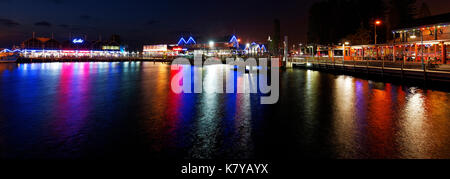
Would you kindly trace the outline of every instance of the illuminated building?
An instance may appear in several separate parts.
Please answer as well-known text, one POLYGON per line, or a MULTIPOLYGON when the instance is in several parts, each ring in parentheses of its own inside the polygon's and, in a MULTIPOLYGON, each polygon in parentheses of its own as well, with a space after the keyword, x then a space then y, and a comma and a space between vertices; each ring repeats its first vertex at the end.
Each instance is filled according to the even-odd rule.
POLYGON ((63 43, 59 42, 52 37, 51 38, 39 37, 35 37, 33 32, 33 37, 23 42, 19 51, 21 56, 27 58, 104 58, 111 58, 126 57, 137 54, 128 53, 125 48, 125 46, 113 40, 105 41, 100 40, 92 41, 88 41, 85 36, 75 36, 68 40, 61 42, 63 43))
POLYGON ((182 53, 183 49, 181 46, 175 45, 159 44, 161 45, 145 45, 143 48, 143 56, 146 57, 151 57, 155 58, 155 57, 159 58, 170 57, 179 56, 179 55, 181 51, 182 53))
POLYGON ((267 52, 266 46, 263 44, 258 44, 254 42, 250 43, 252 44, 248 44, 246 45, 244 50, 246 54, 256 55, 261 54, 263 54, 267 52))
POLYGON ((386 44, 352 45, 354 46, 340 45, 325 47, 321 46, 317 48, 318 53, 316 55, 320 57, 334 58, 344 58, 344 60, 372 60, 399 61, 403 61, 409 63, 424 63, 449 64, 450 60, 450 13, 446 14, 438 15, 415 20, 414 22, 403 26, 393 31, 392 31, 394 39, 386 44))
POLYGON ((250 54, 255 55, 259 55, 263 54, 267 52, 266 46, 263 44, 252 43, 252 46, 248 47, 245 45, 241 44, 241 39, 234 35, 228 36, 221 38, 210 38, 202 39, 198 43, 192 36, 188 38, 182 37, 178 40, 177 46, 179 46, 183 49, 181 54, 193 55, 194 54, 201 54, 207 56, 219 56, 224 57, 236 55, 246 55, 250 54), (188 39, 187 41, 184 39, 188 39))

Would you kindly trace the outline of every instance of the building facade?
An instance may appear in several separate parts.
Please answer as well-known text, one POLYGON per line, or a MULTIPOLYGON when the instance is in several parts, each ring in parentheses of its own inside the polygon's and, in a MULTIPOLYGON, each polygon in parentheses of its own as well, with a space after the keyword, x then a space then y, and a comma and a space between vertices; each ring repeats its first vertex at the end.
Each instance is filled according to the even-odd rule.
POLYGON ((134 54, 132 54, 127 52, 125 48, 126 46, 114 40, 110 40, 104 41, 100 40, 88 41, 85 36, 77 37, 73 37, 69 40, 61 42, 57 41, 53 37, 49 38, 45 37, 36 37, 33 33, 33 37, 21 43, 20 50, 20 55, 27 58, 103 58, 107 58, 126 57, 134 54))
POLYGON ((375 44, 352 46, 350 41, 349 45, 341 44, 335 46, 323 47, 317 48, 317 56, 332 58, 333 60, 336 58, 342 58, 345 60, 371 60, 400 61, 411 63, 423 63, 446 64, 450 64, 450 13, 419 19, 412 23, 392 31, 394 39, 386 44, 375 44))

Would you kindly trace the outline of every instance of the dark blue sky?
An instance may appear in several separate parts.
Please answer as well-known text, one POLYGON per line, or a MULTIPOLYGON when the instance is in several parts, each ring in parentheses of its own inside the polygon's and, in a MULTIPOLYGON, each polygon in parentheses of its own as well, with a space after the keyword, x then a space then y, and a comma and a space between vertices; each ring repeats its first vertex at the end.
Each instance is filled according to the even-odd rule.
MULTIPOLYGON (((89 40, 97 39, 100 35, 104 38, 108 38, 112 34, 118 34, 131 45, 176 42, 179 36, 191 34, 201 36, 205 39, 235 33, 245 41, 264 41, 273 29, 272 23, 274 18, 280 18, 282 27, 282 34, 288 34, 291 40, 297 42, 305 40, 307 28, 307 11, 311 4, 318 0, 261 0, 221 1, 209 0, 205 1, 171 0, 146 1, 130 0, 79 0, 75 1, 67 0, 0 0, 0 47, 8 47, 13 44, 17 44, 30 37, 33 31, 39 36, 51 36, 52 31, 58 40, 68 39, 70 32, 77 33, 86 33, 89 40)), ((450 6, 450 1, 440 0, 427 0, 433 13, 444 13, 450 6)))

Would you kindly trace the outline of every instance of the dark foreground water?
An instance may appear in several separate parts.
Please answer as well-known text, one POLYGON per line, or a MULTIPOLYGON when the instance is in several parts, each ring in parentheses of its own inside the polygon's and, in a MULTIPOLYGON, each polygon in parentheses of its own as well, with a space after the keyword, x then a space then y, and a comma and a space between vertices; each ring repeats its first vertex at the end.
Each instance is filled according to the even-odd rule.
MULTIPOLYGON (((0 64, 0 159, 63 159, 70 158, 149 159, 286 159, 313 158, 450 158, 450 94, 445 92, 371 81, 345 76, 295 69, 281 72, 281 98, 277 105, 260 105, 260 96, 256 94, 173 94, 170 89, 170 80, 174 74, 166 64, 140 62, 122 63, 53 63, 31 64, 0 64)), ((209 67, 204 71, 206 88, 214 88, 219 81, 215 79, 218 67, 209 67)), ((237 85, 243 84, 248 75, 239 74, 237 85)))

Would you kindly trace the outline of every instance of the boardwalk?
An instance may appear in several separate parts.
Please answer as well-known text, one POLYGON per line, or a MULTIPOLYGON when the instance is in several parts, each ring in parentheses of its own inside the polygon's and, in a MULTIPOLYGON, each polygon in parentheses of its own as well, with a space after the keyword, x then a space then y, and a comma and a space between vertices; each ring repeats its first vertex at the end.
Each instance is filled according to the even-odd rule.
POLYGON ((415 79, 439 81, 450 82, 450 65, 446 64, 421 63, 400 61, 396 62, 389 61, 389 62, 377 60, 353 60, 349 61, 337 60, 332 60, 328 58, 314 58, 308 57, 306 58, 291 58, 288 63, 289 65, 322 70, 336 71, 348 73, 354 73, 372 75, 377 75, 403 78, 410 79, 415 79))

